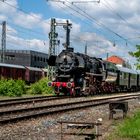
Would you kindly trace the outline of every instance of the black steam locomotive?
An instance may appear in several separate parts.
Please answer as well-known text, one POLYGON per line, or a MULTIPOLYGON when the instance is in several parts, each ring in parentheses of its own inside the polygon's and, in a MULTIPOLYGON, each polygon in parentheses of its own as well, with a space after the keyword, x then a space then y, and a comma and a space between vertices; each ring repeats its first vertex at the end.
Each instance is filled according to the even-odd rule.
POLYGON ((140 73, 134 70, 133 70, 126 68, 118 67, 112 63, 103 60, 99 58, 93 57, 91 57, 87 55, 79 53, 74 53, 73 48, 66 48, 68 49, 62 51, 57 57, 55 56, 50 56, 49 60, 48 61, 48 65, 56 67, 55 76, 53 80, 53 81, 48 83, 49 86, 53 86, 57 95, 61 94, 59 93, 63 93, 66 95, 71 95, 76 96, 74 95, 88 94, 86 95, 94 94, 98 94, 107 92, 111 93, 115 92, 132 90, 135 91, 139 89, 140 81, 140 73))

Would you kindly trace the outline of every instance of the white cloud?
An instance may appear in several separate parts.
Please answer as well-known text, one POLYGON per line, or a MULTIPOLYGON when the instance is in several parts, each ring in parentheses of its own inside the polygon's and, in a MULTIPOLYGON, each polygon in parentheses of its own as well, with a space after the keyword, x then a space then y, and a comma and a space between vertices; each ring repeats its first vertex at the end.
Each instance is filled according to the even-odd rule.
POLYGON ((7 19, 7 17, 3 15, 0 15, 0 21, 3 21, 7 19))
POLYGON ((14 8, 14 7, 18 7, 17 0, 7 0, 4 2, 0 1, 0 13, 6 15, 8 17, 10 17, 18 11, 14 8), (10 6, 11 4, 13 7, 10 6))
MULTIPOLYGON (((138 30, 140 27, 140 7, 139 9, 140 2, 139 0, 135 0, 131 1, 127 0, 123 1, 113 0, 115 1, 109 0, 101 0, 99 4, 95 3, 91 3, 75 4, 73 5, 69 3, 75 0, 66 0, 68 1, 63 4, 61 3, 57 4, 54 2, 50 3, 53 8, 57 8, 58 11, 58 6, 60 4, 64 7, 66 11, 70 11, 70 9, 65 5, 68 5, 77 11, 76 14, 80 12, 81 13, 85 15, 85 19, 87 20, 86 16, 87 17, 89 18, 94 21, 92 22, 95 23, 94 18, 101 21, 102 23, 111 29, 118 33, 123 35, 124 36, 129 37, 127 36, 132 36, 132 32, 134 34, 137 32, 134 30, 138 30), (121 15, 126 21, 126 22, 120 19, 117 15, 117 14, 121 15), (135 27, 131 27, 129 24, 131 24, 135 27), (88 16, 84 13, 86 13, 90 16, 88 16), (80 9, 81 9, 84 11, 80 11, 80 9), (127 22, 129 23, 128 25, 127 22), (79 9, 77 8, 81 8, 79 9), (113 12, 112 10, 113 8, 113 12)), ((59 8, 59 10, 62 10, 63 12, 63 9, 59 8)), ((73 11, 72 9, 71 11, 73 11)), ((94 25, 95 27, 95 24, 94 25)))
POLYGON ((28 28, 33 28, 41 26, 40 25, 41 19, 42 21, 42 16, 38 14, 31 13, 28 15, 21 12, 17 12, 19 13, 16 13, 16 18, 14 18, 14 20, 15 24, 28 28))
POLYGON ((32 39, 28 40, 30 39, 25 39, 11 35, 7 35, 7 43, 9 46, 8 50, 9 49, 16 49, 27 50, 25 49, 30 50, 34 50, 47 53, 48 51, 49 46, 49 42, 44 40, 34 39, 32 39))
MULTIPOLYGON (((1 2, 0 0, 0 20, 3 21, 8 19, 7 30, 6 29, 7 37, 7 49, 24 49, 22 50, 28 49, 44 52, 48 53, 48 41, 46 41, 34 38, 35 39, 25 39, 25 37, 19 37, 17 36, 21 33, 20 32, 19 30, 18 32, 14 26, 12 27, 10 23, 12 23, 19 26, 30 29, 35 29, 40 28, 42 31, 42 36, 44 32, 47 36, 50 28, 49 24, 49 20, 47 20, 43 19, 42 15, 40 14, 31 13, 27 14, 23 12, 17 10, 18 6, 17 0, 6 0, 5 2, 1 2)), ((0 27, 0 35, 1 33, 1 25, 0 27)), ((28 34, 27 32, 27 36, 28 38, 28 34)), ((47 40, 47 37, 46 38, 47 40)))
POLYGON ((10 35, 8 34, 13 35, 17 35, 18 32, 13 28, 11 26, 7 25, 6 32, 7 35, 10 35))
MULTIPOLYGON (((75 42, 82 41, 84 42, 87 41, 89 46, 88 45, 89 50, 88 51, 90 55, 99 56, 101 56, 107 52, 113 55, 116 55, 121 56, 134 61, 129 55, 128 52, 130 51, 134 51, 135 49, 135 45, 140 43, 138 36, 140 36, 140 7, 139 9, 140 2, 139 0, 135 0, 131 1, 127 0, 123 1, 113 0, 100 0, 100 4, 94 3, 78 3, 73 5, 69 2, 75 1, 77 0, 68 0, 63 3, 60 3, 50 2, 51 7, 55 9, 60 12, 67 11, 67 14, 69 11, 69 15, 74 12, 76 17, 81 17, 81 21, 86 22, 83 21, 89 21, 90 24, 92 21, 92 26, 91 26, 87 24, 86 26, 89 26, 90 30, 90 32, 79 33, 78 38, 74 37, 73 38, 75 42), (101 22, 100 23, 105 25, 106 27, 125 38, 135 38, 136 36, 136 39, 132 39, 127 42, 128 45, 126 47, 126 40, 122 39, 113 33, 112 33, 104 28, 100 28, 104 26, 102 25, 101 27, 95 24, 97 20, 101 22), (112 41, 116 43, 116 47, 113 47, 113 43, 104 38, 107 38, 112 41), (96 27, 98 35, 94 33, 92 33, 92 29, 95 29, 96 27), (79 12, 83 14, 79 15, 79 12), (101 34, 105 36, 103 38, 101 34), (85 15, 85 17, 83 16, 82 15, 85 15), (59 8, 62 7, 64 8, 59 8), (85 14, 87 13, 88 15, 85 14)), ((84 23, 84 27, 81 23, 81 29, 86 29, 85 24, 84 23)), ((79 45, 77 45, 77 48, 80 48, 79 45)), ((84 0, 80 0, 78 1, 82 1, 84 0)))
MULTIPOLYGON (((71 44, 77 49, 75 50, 81 51, 81 46, 84 46, 86 41, 89 49, 88 51, 90 55, 95 56, 101 56, 108 52, 108 53, 123 56, 124 53, 127 58, 129 58, 128 51, 133 50, 132 45, 128 43, 130 45, 126 48, 128 49, 124 48, 125 42, 108 31, 103 30, 95 24, 94 18, 101 21, 103 24, 112 30, 121 35, 125 38, 134 37, 139 35, 140 23, 140 7, 139 9, 140 1, 136 0, 131 1, 127 0, 123 1, 113 0, 101 0, 100 4, 96 3, 76 4, 76 7, 68 3, 77 0, 67 0, 64 4, 52 2, 49 6, 56 10, 54 12, 59 12, 61 17, 61 13, 70 14, 62 18, 56 18, 56 22, 65 23, 67 18, 72 25, 71 34, 70 38, 72 43, 71 44), (85 17, 79 15, 80 10, 81 8, 83 10, 82 15, 85 15, 85 12, 89 14, 88 19, 85 17), (114 12, 115 11, 121 15, 126 21, 121 20, 114 12), (74 21, 71 17, 72 15, 82 19, 74 21), (113 43, 112 43, 116 38, 122 41, 115 41, 117 47, 113 47, 113 43), (75 12, 65 5, 68 5, 76 10, 75 12), (89 26, 89 30, 86 31, 86 26, 89 26), (95 34, 93 30, 93 29, 97 29, 95 34), (108 41, 107 38, 113 41, 112 42, 108 41), (112 11, 111 10, 112 6, 114 11, 112 11), (86 21, 90 24, 85 24, 86 21), (103 38, 103 33, 105 35, 103 38), (80 9, 77 9, 78 6, 80 9)), ((7 20, 17 25, 27 28, 32 29, 36 29, 43 33, 47 40, 49 31, 50 33, 50 23, 51 17, 47 19, 43 18, 43 14, 39 14, 31 12, 28 14, 22 13, 24 12, 19 12, 16 8, 12 8, 12 7, 6 4, 7 2, 14 7, 19 7, 17 0, 7 0, 6 3, 1 2, 0 3, 0 21, 7 20)), ((48 40, 45 46, 44 44, 44 40, 42 40, 32 37, 29 39, 25 39, 29 37, 18 37, 19 33, 14 27, 9 25, 7 26, 8 30, 7 34, 12 38, 7 40, 12 41, 16 44, 16 48, 27 49, 33 49, 42 51, 46 51, 49 45, 48 40)), ((57 27, 57 31, 61 39, 61 44, 65 42, 65 30, 61 27, 57 27)), ((134 41, 134 43, 139 43, 138 39, 129 41, 134 41)))

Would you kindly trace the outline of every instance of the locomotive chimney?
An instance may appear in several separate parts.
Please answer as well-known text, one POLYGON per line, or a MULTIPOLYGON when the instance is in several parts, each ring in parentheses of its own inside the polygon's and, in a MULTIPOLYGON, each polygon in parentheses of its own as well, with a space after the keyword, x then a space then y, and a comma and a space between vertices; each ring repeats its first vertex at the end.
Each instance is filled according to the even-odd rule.
POLYGON ((66 27, 65 25, 64 27, 66 30, 66 47, 65 45, 66 49, 67 50, 70 45, 70 30, 72 23, 71 25, 67 19, 66 27))

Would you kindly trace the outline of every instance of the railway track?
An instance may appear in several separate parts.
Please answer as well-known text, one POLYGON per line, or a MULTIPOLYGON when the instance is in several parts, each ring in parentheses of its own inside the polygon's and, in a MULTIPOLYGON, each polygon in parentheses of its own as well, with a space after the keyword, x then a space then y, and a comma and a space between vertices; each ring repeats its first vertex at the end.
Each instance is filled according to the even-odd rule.
POLYGON ((48 96, 40 96, 26 97, 22 97, 12 98, 4 99, 0 100, 0 104, 2 102, 15 101, 23 100, 34 99, 38 99, 48 97, 57 97, 55 96, 52 95, 48 96))
POLYGON ((4 107, 9 106, 21 104, 27 104, 37 102, 49 101, 53 100, 57 100, 62 99, 69 98, 71 97, 61 96, 58 97, 54 96, 35 96, 37 97, 33 97, 21 98, 16 98, 10 99, 0 100, 0 107, 4 107))
MULTIPOLYGON (((4 99, 0 100, 0 107, 6 107, 16 105, 24 104, 28 104, 40 102, 47 101, 55 100, 59 100, 60 98, 60 100, 68 98, 74 98, 70 96, 65 96, 63 95, 59 96, 55 96, 51 95, 53 96, 41 96, 27 97, 14 98, 10 99, 4 99)), ((76 98, 80 98, 78 97, 73 97, 76 98)), ((84 97, 86 96, 81 96, 84 97)))
POLYGON ((0 112, 0 124, 4 124, 14 122, 25 119, 27 119, 44 115, 46 115, 58 113, 79 109, 85 108, 88 107, 97 106, 105 104, 107 104, 112 101, 129 100, 134 98, 138 98, 140 95, 140 94, 131 94, 127 95, 123 95, 119 96, 107 97, 95 99, 88 99, 84 101, 78 101, 65 103, 53 105, 40 106, 28 108, 5 111, 0 112))

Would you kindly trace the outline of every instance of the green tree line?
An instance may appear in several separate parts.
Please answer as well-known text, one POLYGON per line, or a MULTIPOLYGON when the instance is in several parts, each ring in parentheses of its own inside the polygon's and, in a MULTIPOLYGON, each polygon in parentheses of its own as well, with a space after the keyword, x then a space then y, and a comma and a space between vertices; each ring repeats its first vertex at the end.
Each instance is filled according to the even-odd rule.
POLYGON ((136 62, 137 61, 135 65, 137 70, 139 70, 140 68, 140 45, 136 45, 136 51, 134 52, 129 52, 130 55, 136 58, 136 62))

